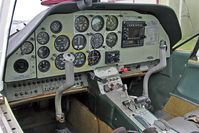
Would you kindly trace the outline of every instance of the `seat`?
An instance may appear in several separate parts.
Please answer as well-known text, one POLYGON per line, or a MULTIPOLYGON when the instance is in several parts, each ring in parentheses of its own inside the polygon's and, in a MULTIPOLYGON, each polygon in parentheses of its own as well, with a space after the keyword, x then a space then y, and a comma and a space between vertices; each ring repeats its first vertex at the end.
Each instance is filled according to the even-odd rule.
POLYGON ((170 124, 171 128, 173 128, 174 129, 180 133, 199 133, 199 124, 196 123, 192 121, 190 121, 186 118, 189 118, 189 116, 193 116, 194 115, 198 117, 199 117, 199 109, 198 109, 196 110, 195 110, 184 115, 184 117, 177 117, 170 120, 167 122, 170 124))

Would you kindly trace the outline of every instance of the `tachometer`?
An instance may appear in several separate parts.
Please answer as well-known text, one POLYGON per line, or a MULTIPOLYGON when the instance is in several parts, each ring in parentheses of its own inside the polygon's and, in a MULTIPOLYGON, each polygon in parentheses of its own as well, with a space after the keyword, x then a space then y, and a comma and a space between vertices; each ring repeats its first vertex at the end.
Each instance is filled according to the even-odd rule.
POLYGON ((86 61, 86 57, 84 53, 82 52, 78 52, 74 54, 75 58, 74 63, 73 61, 74 65, 74 66, 79 67, 83 66, 84 65, 86 61))
POLYGON ((55 66, 60 70, 64 70, 65 66, 64 57, 63 59, 63 54, 60 54, 56 57, 55 62, 55 66))
POLYGON ((62 26, 61 22, 56 20, 57 21, 53 21, 50 26, 51 31, 54 33, 58 33, 62 30, 62 26))
POLYGON ((88 57, 88 65, 93 66, 91 65, 96 65, 100 60, 101 59, 101 55, 99 51, 95 50, 91 51, 90 50, 88 57))
POLYGON ((116 29, 118 25, 118 20, 116 16, 111 15, 107 17, 106 24, 106 30, 108 31, 112 31, 116 29))
POLYGON ((79 32, 83 32, 87 30, 89 26, 89 22, 88 18, 82 15, 80 16, 78 16, 75 20, 75 29, 79 32))
POLYGON ((24 42, 20 48, 21 49, 21 53, 22 55, 27 54, 29 54, 33 51, 34 47, 32 43, 28 41, 24 42))
POLYGON ((43 45, 48 43, 49 41, 49 36, 47 32, 42 32, 38 33, 37 37, 37 41, 38 43, 43 45))
POLYGON ((56 50, 60 52, 64 52, 68 49, 70 45, 70 41, 68 37, 64 35, 62 35, 58 36, 55 40, 55 41, 54 45, 56 50))
POLYGON ((116 33, 112 32, 110 34, 109 32, 107 36, 106 37, 106 42, 107 46, 112 47, 116 45, 118 38, 116 33))
POLYGON ((76 35, 75 35, 72 41, 73 48, 77 50, 81 50, 85 48, 87 42, 85 36, 80 34, 76 35))
POLYGON ((95 16, 95 18, 94 16, 91 22, 91 26, 94 31, 100 31, 104 26, 104 21, 103 17, 99 16, 95 16))
POLYGON ((48 47, 44 46, 43 46, 39 48, 37 52, 38 56, 43 59, 48 57, 50 53, 50 51, 48 47))
POLYGON ((50 69, 50 65, 49 61, 45 60, 41 61, 38 65, 38 67, 39 71, 44 72, 46 72, 50 69))
POLYGON ((102 45, 104 41, 104 39, 102 35, 103 34, 97 33, 93 35, 92 34, 91 41, 90 42, 92 47, 95 49, 100 48, 102 45))

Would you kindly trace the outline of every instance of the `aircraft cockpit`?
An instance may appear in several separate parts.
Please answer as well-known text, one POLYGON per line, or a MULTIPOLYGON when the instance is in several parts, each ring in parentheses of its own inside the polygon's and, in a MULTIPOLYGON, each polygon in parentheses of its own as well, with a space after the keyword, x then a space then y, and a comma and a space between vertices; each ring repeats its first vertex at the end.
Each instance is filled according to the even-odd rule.
MULTIPOLYGON (((183 126, 178 126, 179 122, 186 122, 164 112, 163 110, 170 110, 174 103, 170 97, 171 91, 167 86, 169 86, 174 61, 172 48, 181 38, 181 30, 176 16, 174 12, 171 8, 164 6, 140 4, 123 4, 95 3, 82 9, 78 8, 77 3, 61 3, 50 7, 38 15, 32 20, 20 31, 10 36, 8 45, 4 76, 5 86, 2 94, 6 97, 7 101, 11 107, 19 127, 11 131, 17 133, 23 131, 29 133, 44 132, 48 133, 52 132, 75 133, 125 133, 130 132, 159 133, 175 133, 183 131, 195 131, 199 130, 195 122, 186 124, 187 126, 185 130, 183 126)), ((198 96, 193 97, 196 101, 198 96)))

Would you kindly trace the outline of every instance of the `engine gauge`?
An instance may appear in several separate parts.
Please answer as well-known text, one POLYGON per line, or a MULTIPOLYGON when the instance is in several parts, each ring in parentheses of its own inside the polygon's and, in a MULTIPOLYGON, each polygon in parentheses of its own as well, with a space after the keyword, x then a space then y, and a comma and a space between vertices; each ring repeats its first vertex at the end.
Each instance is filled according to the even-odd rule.
POLYGON ((91 26, 94 31, 100 31, 104 26, 104 21, 103 17, 99 16, 95 16, 95 18, 94 16, 91 22, 91 26))
POLYGON ((49 41, 49 36, 47 32, 42 32, 38 33, 37 37, 37 41, 38 43, 43 45, 48 43, 49 41))
POLYGON ((51 31, 54 33, 58 33, 62 30, 62 26, 61 22, 56 20, 57 21, 53 21, 50 26, 51 31))
POLYGON ((78 16, 75 20, 75 29, 79 32, 83 32, 87 30, 89 26, 89 22, 88 18, 82 15, 80 16, 78 16))
POLYGON ((69 38, 68 37, 64 35, 62 35, 58 36, 55 40, 54 45, 56 50, 60 52, 64 52, 69 48, 70 42, 69 38))
POLYGON ((75 35, 72 41, 73 48, 76 50, 81 50, 85 48, 87 42, 85 36, 80 34, 76 35, 75 35))
POLYGON ((95 49, 100 48, 102 45, 104 41, 104 39, 102 35, 103 34, 97 33, 93 35, 92 34, 91 41, 90 42, 92 47, 95 49))
POLYGON ((55 62, 55 66, 60 70, 64 70, 65 66, 64 57, 63 59, 63 54, 60 54, 56 57, 55 62))
POLYGON ((23 73, 27 71, 29 67, 29 65, 27 61, 28 60, 22 59, 18 59, 20 60, 15 61, 14 66, 13 66, 15 71, 18 73, 23 73))
POLYGON ((75 58, 74 63, 73 61, 74 65, 74 66, 78 67, 82 67, 85 63, 86 61, 86 57, 84 53, 82 52, 78 52, 74 54, 75 58))
POLYGON ((48 47, 44 46, 43 46, 39 48, 37 52, 38 56, 43 59, 48 57, 50 53, 50 51, 48 47))
POLYGON ((106 24, 106 29, 107 31, 111 31, 115 30, 118 26, 118 20, 116 16, 111 15, 107 17, 106 24))
POLYGON ((106 37, 106 42, 107 46, 112 47, 116 45, 118 38, 116 33, 112 32, 110 34, 109 32, 107 36, 106 37))
POLYGON ((29 54, 33 51, 34 47, 32 43, 28 41, 24 42, 20 48, 21 49, 21 53, 22 55, 27 54, 29 54))
POLYGON ((49 61, 45 60, 44 60, 40 62, 39 61, 38 67, 39 71, 43 72, 47 72, 50 68, 50 64, 49 61))
POLYGON ((101 55, 99 51, 95 50, 91 51, 90 50, 88 57, 88 65, 92 66, 97 64, 100 60, 101 59, 101 55))

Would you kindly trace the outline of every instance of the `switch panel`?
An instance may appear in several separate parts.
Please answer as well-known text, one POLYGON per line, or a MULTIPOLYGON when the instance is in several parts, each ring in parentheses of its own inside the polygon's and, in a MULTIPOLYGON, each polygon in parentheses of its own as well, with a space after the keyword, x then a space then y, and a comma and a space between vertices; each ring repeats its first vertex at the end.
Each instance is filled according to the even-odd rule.
MULTIPOLYGON (((46 78, 38 80, 30 80, 22 81, 18 82, 6 83, 6 87, 10 89, 6 89, 5 93, 6 93, 9 102, 10 101, 20 100, 24 99, 37 96, 53 93, 61 86, 64 84, 65 80, 65 76, 60 76, 58 77, 46 78)), ((88 86, 87 79, 87 75, 83 73, 77 73, 79 74, 75 74, 75 83, 74 87, 78 88, 77 89, 82 87, 86 87, 88 86)))

